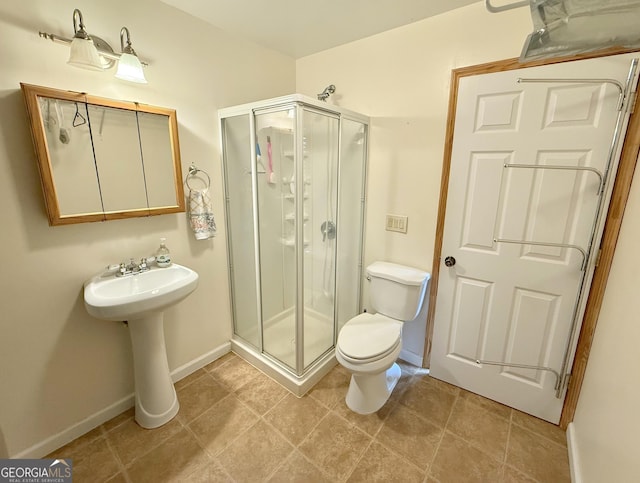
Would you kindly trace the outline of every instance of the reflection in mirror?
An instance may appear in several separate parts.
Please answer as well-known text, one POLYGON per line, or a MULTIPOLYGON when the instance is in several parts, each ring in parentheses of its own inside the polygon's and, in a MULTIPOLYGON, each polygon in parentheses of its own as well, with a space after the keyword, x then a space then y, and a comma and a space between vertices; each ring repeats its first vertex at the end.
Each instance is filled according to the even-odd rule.
POLYGON ((75 214, 89 214, 102 213, 103 209, 100 194, 96 169, 91 144, 87 112, 85 104, 76 102, 40 97, 39 104, 42 115, 47 144, 49 151, 50 163, 61 216, 67 216, 75 214), (83 117, 84 123, 80 124, 74 121, 76 117, 76 105, 78 109, 78 115, 83 117))
POLYGON ((105 212, 114 212, 130 210, 147 210, 147 205, 144 173, 137 127, 136 112, 122 109, 101 106, 89 105, 88 112, 91 128, 93 146, 103 203, 105 212))
POLYGON ((176 116, 175 110, 95 97, 86 94, 21 84, 27 105, 50 225, 77 223, 181 212, 185 210, 176 116))
POLYGON ((147 194, 150 206, 164 207, 169 206, 175 202, 173 194, 173 184, 174 180, 173 165, 171 158, 172 149, 168 123, 166 121, 166 117, 160 114, 145 112, 138 112, 138 117, 141 151, 145 169, 145 175, 147 182, 147 194))

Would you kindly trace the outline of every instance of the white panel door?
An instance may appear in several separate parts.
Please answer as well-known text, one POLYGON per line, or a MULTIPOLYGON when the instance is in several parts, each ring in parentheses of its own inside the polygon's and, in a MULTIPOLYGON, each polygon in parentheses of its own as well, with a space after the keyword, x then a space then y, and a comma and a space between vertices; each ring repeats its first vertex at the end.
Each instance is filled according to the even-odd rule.
POLYGON ((611 83, 552 82, 519 83, 518 78, 614 78, 625 84, 630 64, 630 56, 618 56, 464 77, 459 84, 443 240, 431 360, 431 375, 551 422, 558 423, 564 400, 556 396, 557 378, 553 371, 561 372, 574 320, 581 320, 579 295, 588 288, 593 263, 585 272, 585 258, 581 250, 588 251, 598 213, 600 177, 589 170, 535 168, 539 166, 588 167, 605 173, 618 115, 619 89, 611 83), (444 267, 445 257, 453 257, 456 265, 444 267), (555 247, 536 243, 572 245, 579 248, 555 247), (519 365, 550 368, 554 371, 523 368, 519 365), (477 364, 479 360, 513 365, 477 364), (536 167, 508 167, 504 165, 527 165, 536 167))

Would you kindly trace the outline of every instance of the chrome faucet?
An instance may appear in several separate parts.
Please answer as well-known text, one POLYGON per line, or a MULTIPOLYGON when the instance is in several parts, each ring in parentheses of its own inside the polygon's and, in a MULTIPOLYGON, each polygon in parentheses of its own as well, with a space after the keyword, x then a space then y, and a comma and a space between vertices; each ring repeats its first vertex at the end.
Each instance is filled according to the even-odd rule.
POLYGON ((130 260, 128 264, 127 264, 125 268, 126 268, 127 272, 132 273, 139 271, 139 265, 135 263, 133 258, 130 258, 130 260))
POLYGON ((138 264, 131 257, 129 263, 121 262, 118 266, 116 273, 116 277, 120 277, 128 275, 135 275, 142 272, 150 270, 149 263, 154 257, 149 258, 143 257, 138 264))

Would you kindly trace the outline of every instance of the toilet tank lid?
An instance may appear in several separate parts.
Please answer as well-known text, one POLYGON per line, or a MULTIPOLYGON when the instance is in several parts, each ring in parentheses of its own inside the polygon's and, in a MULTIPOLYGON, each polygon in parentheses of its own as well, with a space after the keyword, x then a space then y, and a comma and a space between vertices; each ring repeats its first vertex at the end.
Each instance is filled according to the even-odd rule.
POLYGON ((430 273, 411 267, 388 262, 377 261, 367 267, 367 272, 369 275, 394 281, 408 285, 421 285, 430 278, 430 273))

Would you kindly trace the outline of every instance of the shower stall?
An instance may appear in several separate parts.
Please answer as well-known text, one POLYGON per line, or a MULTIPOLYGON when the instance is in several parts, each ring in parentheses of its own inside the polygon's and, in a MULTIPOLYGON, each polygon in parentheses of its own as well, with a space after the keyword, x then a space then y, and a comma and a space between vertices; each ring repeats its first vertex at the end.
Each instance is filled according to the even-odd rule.
POLYGON ((230 281, 234 329, 232 349, 297 394, 302 395, 335 364, 334 349, 338 332, 344 323, 359 313, 362 278, 362 246, 369 118, 301 95, 293 95, 219 110, 222 141, 230 281))

